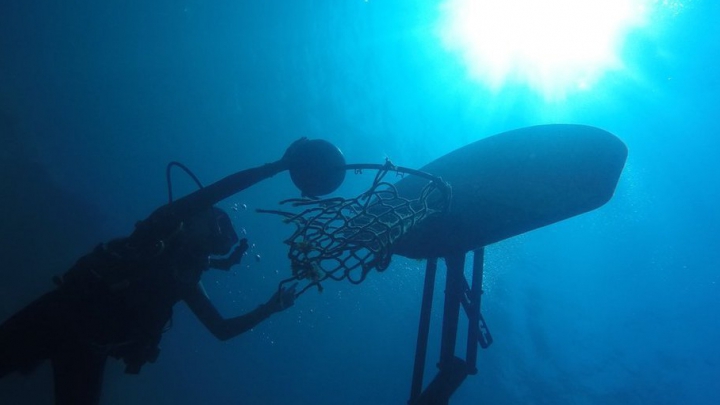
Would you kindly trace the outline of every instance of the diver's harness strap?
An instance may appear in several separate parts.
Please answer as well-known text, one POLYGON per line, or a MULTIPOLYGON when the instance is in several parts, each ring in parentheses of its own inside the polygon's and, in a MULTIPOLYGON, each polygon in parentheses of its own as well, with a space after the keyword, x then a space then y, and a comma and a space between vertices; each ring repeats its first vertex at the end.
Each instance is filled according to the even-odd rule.
POLYGON ((59 287, 72 288, 77 291, 82 288, 89 288, 94 289, 103 284, 112 293, 123 290, 128 287, 131 280, 144 277, 143 268, 137 264, 145 263, 163 254, 168 246, 183 230, 183 222, 179 223, 176 228, 163 239, 153 239, 144 228, 148 226, 143 222, 137 222, 136 230, 131 237, 118 239, 97 245, 91 253, 80 258, 71 269, 61 276, 52 277, 54 284, 59 287), (137 243, 135 239, 150 239, 149 241, 137 243))
POLYGON ((111 356, 118 359, 122 359, 126 366, 124 372, 127 374, 138 374, 145 363, 155 363, 160 353, 159 343, 162 335, 159 334, 151 339, 138 341, 125 345, 120 346, 111 351, 111 356))
MULTIPOLYGON (((132 282, 142 278, 147 268, 141 264, 163 254, 167 246, 182 229, 182 223, 168 238, 160 240, 144 248, 138 248, 130 242, 131 238, 120 239, 97 245, 91 253, 80 258, 74 266, 63 275, 54 277, 53 281, 60 290, 77 296, 95 298, 103 302, 115 302, 122 306, 122 295, 132 282)), ((160 354, 159 343, 163 333, 152 333, 137 329, 138 339, 110 345, 97 344, 90 342, 97 350, 124 361, 126 365, 125 372, 129 374, 138 374, 145 363, 154 363, 160 354)))

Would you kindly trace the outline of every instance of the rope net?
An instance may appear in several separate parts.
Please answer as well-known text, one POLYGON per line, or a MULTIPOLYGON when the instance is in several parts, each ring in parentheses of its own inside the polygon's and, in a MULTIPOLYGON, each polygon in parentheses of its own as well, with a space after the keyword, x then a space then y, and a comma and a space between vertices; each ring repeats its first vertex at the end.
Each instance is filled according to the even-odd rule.
POLYGON ((433 214, 445 211, 450 207, 450 186, 439 178, 420 172, 412 171, 429 179, 415 199, 400 196, 395 186, 382 179, 391 170, 400 173, 400 169, 387 162, 378 172, 370 188, 355 198, 344 198, 340 197, 316 200, 304 198, 284 200, 281 204, 303 209, 296 213, 279 210, 257 210, 261 212, 282 215, 286 223, 293 223, 297 229, 285 242, 289 247, 288 256, 291 262, 292 277, 281 282, 280 286, 287 282, 304 280, 308 282, 298 295, 315 285, 322 292, 321 282, 328 279, 339 280, 346 279, 355 285, 361 283, 373 268, 383 272, 390 264, 392 244, 416 225, 433 214))

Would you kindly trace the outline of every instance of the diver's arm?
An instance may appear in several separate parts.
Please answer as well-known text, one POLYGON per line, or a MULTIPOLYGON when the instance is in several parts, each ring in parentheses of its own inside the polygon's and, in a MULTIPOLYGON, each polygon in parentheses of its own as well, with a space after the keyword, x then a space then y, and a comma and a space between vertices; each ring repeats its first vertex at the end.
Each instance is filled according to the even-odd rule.
POLYGON ((170 203, 162 206, 154 211, 147 219, 136 224, 135 236, 142 239, 154 241, 160 239, 164 239, 176 231, 182 222, 210 207, 214 204, 286 169, 285 163, 281 160, 276 162, 238 172, 170 203))
POLYGON ((177 218, 188 218, 204 210, 218 202, 227 198, 259 182, 288 169, 287 163, 283 159, 275 162, 267 164, 235 173, 175 201, 169 205, 173 216, 177 218))
POLYGON ((307 138, 301 138, 289 146, 281 159, 275 162, 237 172, 188 195, 163 206, 154 211, 148 218, 137 225, 135 230, 140 234, 150 234, 151 238, 157 238, 159 234, 161 240, 168 234, 174 232, 183 221, 210 207, 216 203, 233 195, 255 184, 290 168, 296 158, 296 152, 303 143, 307 142, 307 138))
POLYGON ((259 306, 258 308, 246 314, 231 318, 225 319, 221 316, 208 297, 201 283, 197 283, 187 295, 184 299, 190 308, 197 317, 215 337, 224 341, 237 336, 253 328, 271 315, 284 309, 292 305, 294 301, 294 288, 285 289, 281 290, 274 294, 268 302, 259 306))

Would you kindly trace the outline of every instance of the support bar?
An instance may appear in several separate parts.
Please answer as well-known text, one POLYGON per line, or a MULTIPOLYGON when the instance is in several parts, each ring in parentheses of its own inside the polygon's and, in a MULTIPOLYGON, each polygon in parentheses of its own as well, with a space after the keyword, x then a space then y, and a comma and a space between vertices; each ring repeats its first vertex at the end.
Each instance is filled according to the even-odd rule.
POLYGON ((423 391, 423 376, 426 359, 432 300, 437 268, 437 259, 428 260, 425 279, 417 342, 414 368, 409 405, 448 405, 450 398, 467 376, 478 372, 476 365, 477 360, 478 344, 485 349, 493 341, 480 311, 484 262, 484 248, 480 247, 474 251, 471 285, 464 276, 465 254, 456 254, 445 257, 447 270, 440 353, 439 372, 423 391), (455 355, 461 305, 468 318, 468 335, 465 360, 455 355))
POLYGON ((421 395, 424 374, 431 315, 432 303, 437 266, 437 257, 427 261, 420 317, 416 349, 412 383, 409 404, 421 395))
POLYGON ((411 401, 409 405, 448 405, 449 399, 469 374, 466 362, 454 355, 445 365, 422 393, 415 401, 411 401))
POLYGON ((456 254, 445 258, 447 268, 445 297, 442 330, 440 360, 439 367, 442 371, 444 365, 452 362, 455 354, 460 308, 462 298, 464 294, 463 282, 464 278, 463 274, 465 258, 465 254, 456 254))
POLYGON ((466 293, 469 304, 466 308, 466 313, 468 317, 468 334, 466 354, 466 359, 470 374, 477 374, 477 369, 476 365, 478 348, 478 341, 480 334, 479 328, 480 312, 480 303, 482 291, 482 283, 484 263, 484 247, 473 250, 473 261, 472 284, 466 293))

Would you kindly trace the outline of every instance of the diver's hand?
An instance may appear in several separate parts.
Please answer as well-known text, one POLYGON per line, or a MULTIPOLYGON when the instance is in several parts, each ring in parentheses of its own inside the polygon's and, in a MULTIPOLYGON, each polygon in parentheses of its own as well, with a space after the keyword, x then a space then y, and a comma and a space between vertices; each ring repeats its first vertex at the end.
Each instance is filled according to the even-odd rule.
POLYGON ((268 301, 265 306, 270 313, 279 312, 293 306, 296 296, 296 289, 297 283, 293 283, 290 287, 284 288, 279 289, 268 301))
POLYGON ((286 150, 283 156, 280 161, 285 169, 289 169, 294 166, 297 162, 297 152, 305 143, 309 141, 307 137, 302 137, 291 144, 286 150))
POLYGON ((244 254, 248 249, 248 242, 246 238, 242 238, 239 242, 238 246, 235 247, 230 255, 229 254, 228 260, 230 261, 231 265, 235 265, 240 263, 244 254))
POLYGON ((228 271, 235 265, 240 263, 244 254, 248 248, 248 243, 246 238, 243 238, 227 257, 223 258, 209 258, 209 267, 221 270, 228 271))

